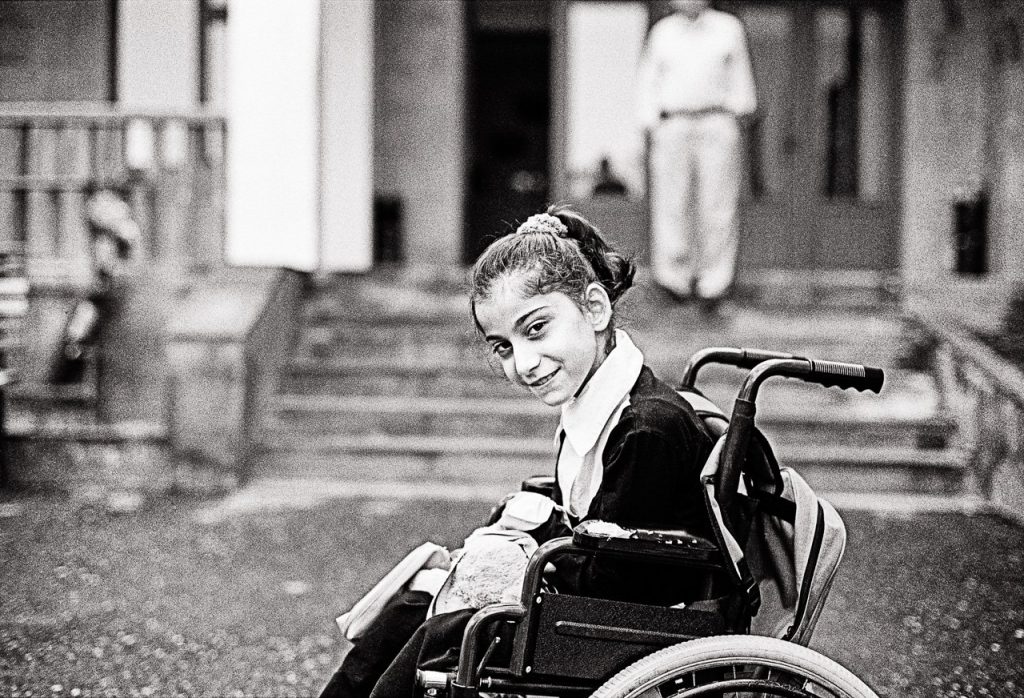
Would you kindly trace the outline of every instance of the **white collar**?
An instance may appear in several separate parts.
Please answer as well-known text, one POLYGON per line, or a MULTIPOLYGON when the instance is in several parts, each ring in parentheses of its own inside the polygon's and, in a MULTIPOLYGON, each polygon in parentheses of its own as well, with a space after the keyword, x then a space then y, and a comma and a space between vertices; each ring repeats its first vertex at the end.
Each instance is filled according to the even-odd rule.
POLYGON ((615 410, 629 393, 639 376, 644 362, 644 356, 624 331, 615 330, 615 347, 609 354, 591 377, 579 395, 562 405, 560 431, 564 432, 576 453, 585 455, 593 448, 615 410))

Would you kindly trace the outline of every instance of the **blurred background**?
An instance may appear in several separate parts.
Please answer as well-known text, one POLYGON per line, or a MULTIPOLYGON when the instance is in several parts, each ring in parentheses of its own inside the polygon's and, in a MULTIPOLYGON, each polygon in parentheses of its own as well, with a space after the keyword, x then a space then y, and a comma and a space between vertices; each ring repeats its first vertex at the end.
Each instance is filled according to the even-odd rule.
MULTIPOLYGON (((691 351, 708 345, 753 346, 884 366, 890 379, 880 398, 786 385, 765 396, 765 428, 785 459, 844 507, 873 510, 989 511, 1024 519, 1024 5, 1015 0, 724 0, 713 5, 742 18, 752 58, 760 106, 746 129, 737 284, 723 314, 710 318, 657 294, 649 282, 648 148, 635 117, 636 69, 647 31, 670 8, 653 0, 1 0, 0 9, 0 309, 3 326, 0 474, 7 522, 46 520, 21 493, 28 487, 69 495, 74 507, 132 514, 185 493, 227 498, 202 515, 215 522, 265 508, 387 495, 481 502, 548 468, 555 415, 506 387, 474 337, 464 293, 466 267, 492 238, 553 202, 572 204, 641 263, 640 285, 621 313, 655 370, 672 380, 691 351)), ((310 686, 334 660, 328 629, 307 642, 310 686)), ((38 571, 28 559, 42 542, 34 538, 11 549, 23 585, 38 571)), ((735 376, 709 371, 707 393, 727 404, 739 383, 735 376)), ((315 598, 332 612, 358 596, 348 591, 315 598)), ((153 528, 185 526, 161 509, 153 528)), ((356 520, 374 519, 374 506, 361 504, 356 520)))
MULTIPOLYGON (((0 246, 3 261, 9 394, 7 481, 47 482, 72 477, 134 477, 148 487, 170 487, 191 467, 212 488, 246 481, 273 438, 259 436, 276 417, 353 407, 304 392, 356 373, 331 399, 418 381, 459 396, 441 369, 468 356, 480 367, 461 297, 465 268, 488 241, 551 202, 572 204, 643 265, 649 260, 648 145, 635 117, 637 64, 649 26, 670 11, 668 3, 633 0, 304 0, 287 4, 257 0, 7 0, 0 4, 0 246)), ((920 369, 919 382, 953 381, 963 356, 984 351, 1019 367, 1024 257, 1024 68, 1021 5, 1003 0, 729 2, 715 5, 742 18, 752 56, 759 108, 745 128, 740 250, 732 316, 702 319, 642 291, 628 314, 651 337, 648 360, 672 374, 700 344, 746 342, 920 369), (952 329, 973 349, 946 351, 952 329)), ((334 435, 347 452, 437 453, 437 443, 351 442, 334 435)), ((977 396, 993 390, 947 385, 922 401, 946 405, 954 388, 977 396)), ((448 419, 420 412, 409 423, 448 419)))

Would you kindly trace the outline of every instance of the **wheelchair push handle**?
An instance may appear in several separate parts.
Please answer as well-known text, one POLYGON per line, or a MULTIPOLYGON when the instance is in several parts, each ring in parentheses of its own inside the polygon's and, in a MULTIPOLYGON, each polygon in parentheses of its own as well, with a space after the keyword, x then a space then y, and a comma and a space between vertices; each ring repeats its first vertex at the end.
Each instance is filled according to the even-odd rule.
POLYGON ((719 475, 717 496, 724 509, 728 509, 736 495, 741 472, 741 464, 745 456, 754 428, 757 394, 761 384, 767 379, 774 376, 791 377, 829 387, 850 388, 862 391, 880 392, 884 382, 884 373, 882 369, 858 364, 797 358, 776 358, 758 363, 748 374, 735 401, 724 443, 719 475))
POLYGON ((850 388, 860 391, 880 392, 884 382, 884 371, 879 368, 850 363, 794 358, 785 359, 771 359, 757 364, 750 372, 744 382, 738 398, 754 403, 760 385, 768 378, 775 376, 791 377, 829 387, 850 388))
POLYGON ((788 353, 748 348, 712 347, 698 351, 691 356, 684 367, 680 383, 682 388, 692 388, 695 383, 698 373, 702 367, 708 364, 721 364, 734 366, 739 368, 750 369, 767 360, 801 358, 788 353))

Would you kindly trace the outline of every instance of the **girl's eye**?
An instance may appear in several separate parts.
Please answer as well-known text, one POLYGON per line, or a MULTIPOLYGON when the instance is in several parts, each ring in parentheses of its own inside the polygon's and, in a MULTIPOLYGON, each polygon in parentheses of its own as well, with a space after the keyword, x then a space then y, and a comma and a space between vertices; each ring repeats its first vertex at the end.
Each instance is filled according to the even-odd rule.
POLYGON ((506 342, 496 342, 491 345, 491 349, 494 354, 503 359, 508 358, 512 352, 512 348, 510 344, 506 342))
POLYGON ((532 324, 528 327, 526 333, 528 337, 534 337, 538 335, 544 328, 547 324, 547 320, 543 320, 532 324))

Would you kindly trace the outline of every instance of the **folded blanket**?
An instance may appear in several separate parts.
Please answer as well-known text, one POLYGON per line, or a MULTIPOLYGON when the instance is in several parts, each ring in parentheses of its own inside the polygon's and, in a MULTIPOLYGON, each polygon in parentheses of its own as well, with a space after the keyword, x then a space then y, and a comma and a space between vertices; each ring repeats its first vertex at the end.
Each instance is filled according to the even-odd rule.
POLYGON ((501 515, 496 523, 475 530, 465 541, 463 547, 452 554, 453 564, 446 580, 437 593, 431 615, 469 608, 480 608, 492 603, 519 601, 528 561, 539 545, 529 532, 547 523, 555 510, 555 504, 550 498, 531 492, 518 492, 506 501, 501 515))

